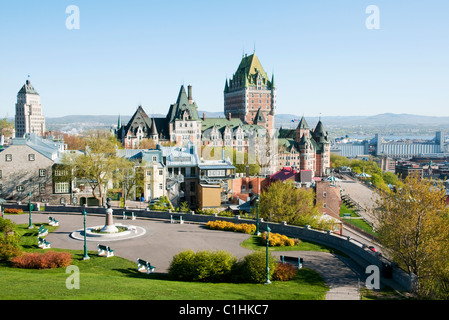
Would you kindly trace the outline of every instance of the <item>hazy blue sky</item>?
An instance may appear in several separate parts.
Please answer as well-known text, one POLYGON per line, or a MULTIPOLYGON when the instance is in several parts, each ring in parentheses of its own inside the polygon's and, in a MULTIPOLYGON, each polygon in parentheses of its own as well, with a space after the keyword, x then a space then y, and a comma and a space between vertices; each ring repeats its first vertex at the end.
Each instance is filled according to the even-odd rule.
POLYGON ((140 103, 149 114, 167 112, 170 104, 175 102, 181 84, 192 84, 194 97, 200 110, 223 111, 223 90, 226 77, 231 77, 239 65, 243 51, 251 55, 254 49, 269 77, 274 71, 278 92, 278 112, 309 116, 352 115, 369 115, 387 112, 449 116, 449 1, 445 0, 345 0, 285 1, 281 0, 173 1, 53 1, 0 1, 0 117, 13 116, 17 93, 29 75, 34 86, 40 94, 45 116, 51 117, 75 114, 111 115, 131 115, 140 103), (80 30, 66 29, 66 7, 76 4, 80 11, 80 30), (379 7, 380 29, 368 30, 365 24, 369 4, 379 7))

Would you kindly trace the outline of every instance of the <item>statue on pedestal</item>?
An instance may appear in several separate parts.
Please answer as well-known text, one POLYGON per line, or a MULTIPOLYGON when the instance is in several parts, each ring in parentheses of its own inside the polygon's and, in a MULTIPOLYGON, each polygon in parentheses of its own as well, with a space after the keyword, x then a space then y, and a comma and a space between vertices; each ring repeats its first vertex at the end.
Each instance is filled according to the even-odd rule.
POLYGON ((113 218, 113 210, 111 207, 111 198, 107 198, 107 202, 106 217, 105 225, 101 230, 101 232, 112 233, 116 233, 119 231, 117 227, 114 225, 113 218))

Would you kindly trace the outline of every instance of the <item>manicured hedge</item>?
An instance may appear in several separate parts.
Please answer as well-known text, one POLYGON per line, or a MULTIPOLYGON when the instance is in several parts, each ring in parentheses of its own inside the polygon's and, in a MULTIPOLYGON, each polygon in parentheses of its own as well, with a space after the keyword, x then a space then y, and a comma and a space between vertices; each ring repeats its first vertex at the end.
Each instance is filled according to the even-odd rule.
POLYGON ((221 281, 228 278, 235 263, 236 259, 233 255, 225 251, 200 251, 196 253, 190 249, 179 253, 174 256, 168 271, 169 276, 177 280, 190 281, 221 281))
MULTIPOLYGON (((263 252, 255 252, 246 256, 242 259, 238 260, 231 254, 225 251, 200 251, 196 253, 191 250, 185 250, 175 255, 169 267, 168 275, 176 280, 187 281, 229 282, 244 283, 262 283, 266 281, 266 254, 263 252)), ((270 253, 269 258, 269 271, 270 277, 274 274, 279 264, 276 261, 274 257, 270 253)), ((285 274, 289 271, 279 270, 277 280, 291 280, 290 276, 285 274)))
POLYGON ((21 209, 5 208, 4 211, 4 213, 12 214, 16 214, 23 213, 23 210, 21 209))
POLYGON ((39 269, 50 269, 62 267, 66 267, 70 265, 72 261, 72 257, 70 253, 66 252, 48 251, 44 253, 39 253, 35 252, 31 253, 24 253, 20 256, 15 257, 11 259, 13 266, 18 268, 39 269))

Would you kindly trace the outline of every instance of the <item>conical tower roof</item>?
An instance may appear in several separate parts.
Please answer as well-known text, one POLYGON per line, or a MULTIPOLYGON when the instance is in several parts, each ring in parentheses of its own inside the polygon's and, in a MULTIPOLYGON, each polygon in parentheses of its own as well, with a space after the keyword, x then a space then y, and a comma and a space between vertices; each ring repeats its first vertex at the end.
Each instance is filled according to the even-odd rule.
POLYGON ((266 120, 260 107, 259 108, 254 119, 254 124, 258 124, 265 123, 266 121, 266 120))
POLYGON ((298 125, 297 129, 310 129, 308 124, 307 123, 304 117, 303 115, 298 125))
POLYGON ((158 134, 156 124, 154 118, 152 118, 152 124, 151 128, 150 135, 154 136, 155 135, 157 136, 158 134))
POLYGON ((198 112, 197 107, 195 101, 191 104, 188 98, 184 85, 182 85, 179 92, 177 100, 175 104, 171 105, 167 117, 169 122, 172 122, 178 119, 180 119, 184 111, 188 111, 192 120, 199 120, 198 112))

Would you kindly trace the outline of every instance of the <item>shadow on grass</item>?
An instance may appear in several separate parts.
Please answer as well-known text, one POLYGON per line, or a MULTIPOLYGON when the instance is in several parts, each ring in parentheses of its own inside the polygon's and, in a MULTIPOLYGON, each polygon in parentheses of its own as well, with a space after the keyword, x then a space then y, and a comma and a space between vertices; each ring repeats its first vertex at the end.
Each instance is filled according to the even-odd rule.
POLYGON ((294 278, 293 280, 295 281, 299 281, 302 283, 308 284, 314 286, 318 286, 323 285, 323 280, 321 276, 316 272, 311 269, 305 268, 301 268, 297 273, 294 278))
POLYGON ((113 270, 121 273, 125 276, 135 278, 143 279, 164 280, 173 280, 165 273, 161 273, 155 272, 147 274, 148 273, 138 271, 136 267, 136 269, 128 268, 124 268, 120 269, 113 269, 113 270))

